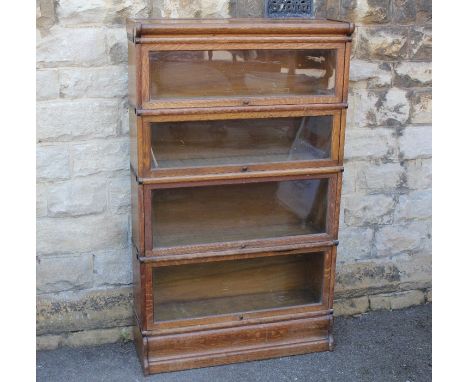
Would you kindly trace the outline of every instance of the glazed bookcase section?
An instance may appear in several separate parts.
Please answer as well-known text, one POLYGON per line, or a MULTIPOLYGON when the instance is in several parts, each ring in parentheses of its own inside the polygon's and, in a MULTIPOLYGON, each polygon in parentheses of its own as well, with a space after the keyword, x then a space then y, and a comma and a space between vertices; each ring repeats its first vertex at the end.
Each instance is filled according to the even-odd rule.
POLYGON ((134 58, 130 63, 130 86, 137 88, 130 92, 130 100, 136 108, 149 109, 220 106, 264 105, 326 103, 338 103, 343 101, 343 83, 346 75, 345 66, 349 37, 355 27, 351 24, 306 20, 292 23, 279 20, 259 21, 259 27, 252 27, 253 22, 248 20, 226 23, 215 21, 211 23, 172 23, 164 21, 158 24, 140 20, 128 23, 128 34, 131 46, 129 52, 134 58))
POLYGON ((304 315, 330 314, 333 296, 334 266, 336 259, 336 246, 310 246, 303 249, 261 252, 244 255, 236 254, 201 260, 191 258, 166 260, 157 258, 149 259, 139 263, 135 256, 135 280, 144 280, 141 290, 135 289, 135 310, 140 324, 145 330, 166 333, 170 333, 191 330, 196 325, 197 330, 228 326, 248 325, 253 323, 278 321, 295 314, 304 315))
MULTIPOLYGON (((132 166, 138 176, 150 182, 155 179, 176 176, 183 176, 237 174, 243 177, 253 173, 274 170, 302 169, 337 166, 341 164, 340 142, 343 138, 342 113, 341 109, 280 111, 268 107, 268 110, 231 113, 209 113, 202 115, 193 114, 178 116, 142 116, 140 125, 134 121, 131 130, 140 129, 141 143, 140 155, 133 153, 134 162, 132 166)), ((139 132, 131 133, 131 139, 136 140, 139 132)), ((138 150, 135 142, 131 151, 138 150)))
POLYGON ((237 181, 218 181, 210 184, 202 183, 185 184, 180 187, 155 185, 145 189, 146 218, 145 231, 146 256, 158 256, 235 250, 244 251, 253 251, 278 245, 295 245, 307 242, 333 241, 336 236, 337 195, 341 178, 341 172, 322 175, 295 177, 288 177, 280 181, 276 177, 259 180, 255 179, 244 179, 237 181))
POLYGON ((287 256, 265 257, 250 259, 227 260, 207 263, 201 263, 153 268, 153 274, 154 322, 177 320, 229 314, 238 314, 241 321, 246 312, 287 308, 297 306, 320 304, 322 301, 324 253, 300 254, 287 256))

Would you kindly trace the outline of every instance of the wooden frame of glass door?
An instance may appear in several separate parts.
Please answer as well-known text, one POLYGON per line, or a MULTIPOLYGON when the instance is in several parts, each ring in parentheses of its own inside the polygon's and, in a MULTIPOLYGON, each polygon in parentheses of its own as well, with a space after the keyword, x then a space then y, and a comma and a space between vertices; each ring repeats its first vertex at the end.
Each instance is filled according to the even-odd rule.
POLYGON ((336 255, 336 246, 325 246, 317 245, 294 250, 259 252, 259 253, 228 255, 218 256, 213 258, 195 259, 187 257, 183 260, 171 260, 160 258, 141 258, 134 255, 134 272, 141 281, 141 290, 137 291, 135 308, 140 324, 145 331, 150 331, 156 334, 182 333, 192 331, 194 327, 204 330, 229 327, 276 322, 292 318, 306 318, 330 314, 333 304, 336 255), (319 252, 324 253, 322 291, 320 302, 286 307, 247 311, 165 321, 156 321, 154 316, 153 269, 156 267, 224 261, 231 261, 282 256, 292 256, 319 252))

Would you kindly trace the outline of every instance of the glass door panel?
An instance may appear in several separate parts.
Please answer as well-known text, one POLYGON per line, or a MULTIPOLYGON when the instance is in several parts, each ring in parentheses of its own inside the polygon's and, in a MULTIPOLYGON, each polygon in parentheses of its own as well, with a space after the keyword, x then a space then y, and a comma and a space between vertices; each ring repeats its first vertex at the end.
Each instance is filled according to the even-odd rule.
POLYGON ((150 81, 149 92, 150 100, 179 99, 194 99, 271 96, 299 96, 303 95, 330 96, 335 94, 336 85, 337 49, 249 49, 247 50, 204 50, 182 51, 154 51, 149 53, 149 63, 150 81))
POLYGON ((274 238, 325 233, 326 229, 328 190, 328 178, 315 179, 223 185, 167 189, 156 189, 152 191, 152 220, 153 248, 160 248, 187 245, 274 238))
POLYGON ((220 261, 208 263, 158 267, 153 268, 154 318, 155 322, 253 311, 271 309, 285 308, 295 306, 320 303, 322 299, 324 264, 324 252, 305 254, 263 257, 253 259, 220 261))
POLYGON ((166 168, 180 168, 205 166, 261 164, 280 162, 309 161, 325 159, 330 159, 334 117, 330 115, 316 116, 248 119, 180 122, 159 122, 151 123, 151 161, 153 169, 166 168))

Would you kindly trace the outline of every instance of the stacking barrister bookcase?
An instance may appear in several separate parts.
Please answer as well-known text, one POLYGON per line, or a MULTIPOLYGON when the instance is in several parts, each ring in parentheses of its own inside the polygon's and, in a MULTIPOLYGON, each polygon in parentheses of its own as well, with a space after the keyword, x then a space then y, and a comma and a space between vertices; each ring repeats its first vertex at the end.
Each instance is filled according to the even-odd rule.
POLYGON ((135 336, 137 351, 146 374, 328 350, 332 348, 333 297, 346 116, 349 61, 353 24, 328 20, 293 20, 231 19, 227 20, 130 20, 127 27, 129 43, 129 85, 132 191, 132 223, 134 284, 135 336))

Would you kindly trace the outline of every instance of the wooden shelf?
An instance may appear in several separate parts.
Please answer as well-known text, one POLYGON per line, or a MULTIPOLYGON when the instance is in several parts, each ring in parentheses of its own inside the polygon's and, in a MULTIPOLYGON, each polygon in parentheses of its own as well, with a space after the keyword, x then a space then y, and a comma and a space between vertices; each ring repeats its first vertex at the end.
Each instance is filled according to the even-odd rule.
POLYGON ((320 291, 313 293, 308 290, 262 293, 247 295, 208 299, 204 300, 180 302, 176 303, 159 304, 155 315, 156 321, 167 321, 187 318, 202 317, 213 315, 220 315, 228 313, 238 313, 261 310, 314 304, 319 303, 321 298, 320 291))

